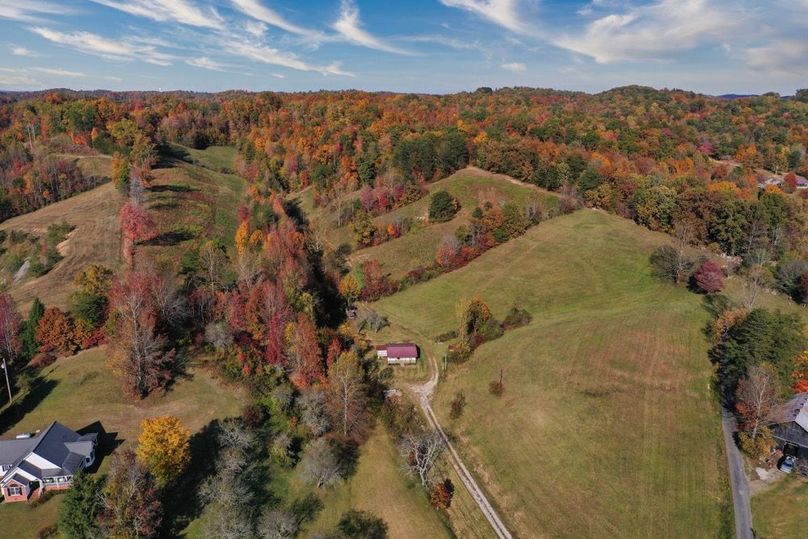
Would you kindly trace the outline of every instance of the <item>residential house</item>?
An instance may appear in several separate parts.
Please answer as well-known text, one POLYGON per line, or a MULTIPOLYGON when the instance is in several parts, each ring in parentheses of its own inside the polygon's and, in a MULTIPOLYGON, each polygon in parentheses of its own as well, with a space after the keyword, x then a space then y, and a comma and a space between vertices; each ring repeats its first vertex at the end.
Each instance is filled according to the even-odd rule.
POLYGON ((388 365, 401 364, 415 364, 419 355, 419 351, 417 345, 410 343, 392 343, 377 347, 377 357, 386 359, 388 365))
POLYGON ((771 429, 779 448, 804 459, 808 459, 808 393, 801 393, 796 395, 786 403, 774 410, 771 416, 772 422, 771 429))
POLYGON ((796 178, 796 188, 800 190, 807 189, 808 189, 808 179, 802 176, 797 175, 796 178))
POLYGON ((45 429, 33 435, 24 434, 10 440, 0 440, 0 489, 6 502, 23 501, 38 497, 46 491, 71 488, 74 473, 93 464, 97 442, 97 433, 81 435, 57 422, 53 422, 45 429))

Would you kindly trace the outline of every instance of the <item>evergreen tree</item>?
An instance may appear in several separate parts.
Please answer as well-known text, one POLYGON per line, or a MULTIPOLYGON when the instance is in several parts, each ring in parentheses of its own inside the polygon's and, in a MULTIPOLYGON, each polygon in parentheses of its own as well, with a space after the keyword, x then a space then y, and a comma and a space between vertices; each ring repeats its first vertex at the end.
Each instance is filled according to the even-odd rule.
POLYGON ((59 514, 58 523, 59 532, 70 539, 88 539, 100 537, 100 530, 95 519, 102 508, 102 499, 101 494, 103 486, 103 480, 92 476, 83 471, 79 471, 74 477, 72 487, 65 495, 59 514))
POLYGON ((34 300, 30 309, 28 317, 24 324, 20 333, 21 341, 21 350, 20 354, 24 361, 28 361, 38 353, 40 345, 36 337, 39 322, 44 314, 45 309, 44 305, 37 296, 34 300))

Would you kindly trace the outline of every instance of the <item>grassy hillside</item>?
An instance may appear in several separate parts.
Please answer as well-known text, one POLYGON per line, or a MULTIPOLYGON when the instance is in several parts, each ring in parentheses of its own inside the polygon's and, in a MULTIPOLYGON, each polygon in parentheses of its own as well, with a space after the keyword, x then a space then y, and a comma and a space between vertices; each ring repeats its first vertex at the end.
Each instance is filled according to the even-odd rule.
POLYGON ((647 254, 666 239, 619 218, 587 210, 546 222, 521 237, 492 250, 463 268, 375 303, 375 308, 422 341, 455 327, 454 308, 460 298, 480 295, 500 318, 514 303, 533 313, 533 322, 479 348, 469 363, 450 367, 444 382, 438 385, 436 411, 458 442, 458 446, 496 502, 506 520, 518 535, 642 537, 699 535, 714 537, 727 533, 731 518, 718 414, 709 387, 711 368, 706 355, 708 345, 701 331, 708 317, 697 296, 651 278, 647 254), (455 422, 448 418, 449 401, 462 389, 468 401, 464 415, 455 422), (506 395, 498 399, 488 393, 488 383, 498 378, 502 368, 506 395))
POLYGON ((11 286, 10 293, 24 313, 34 297, 38 296, 49 305, 66 308, 74 275, 89 264, 98 263, 116 270, 120 263, 120 244, 119 211, 125 201, 110 182, 89 191, 50 205, 33 212, 12 218, 0 224, 0 230, 22 230, 41 236, 45 234, 48 225, 65 221, 76 227, 59 249, 64 258, 48 273, 36 279, 30 279, 11 286))
POLYGON ((169 268, 176 271, 185 252, 199 241, 218 239, 228 245, 232 245, 236 228, 237 210, 243 198, 246 183, 240 176, 216 171, 232 167, 236 152, 235 148, 223 147, 212 147, 203 151, 195 150, 191 153, 180 154, 186 161, 174 158, 168 159, 153 171, 153 179, 146 193, 146 204, 156 225, 156 237, 137 248, 138 257, 152 259, 159 268, 169 268), (192 160, 197 163, 207 163, 211 168, 188 162, 192 160))
MULTIPOLYGON (((414 203, 375 218, 377 225, 385 225, 401 217, 412 218, 414 225, 410 233, 381 245, 356 251, 350 258, 354 264, 369 259, 378 259, 385 270, 399 277, 416 266, 431 263, 437 248, 444 236, 453 234, 458 226, 468 223, 470 215, 476 206, 489 201, 493 204, 512 203, 521 206, 538 196, 545 210, 554 210, 559 204, 556 196, 529 185, 521 184, 506 176, 494 174, 470 167, 427 186, 430 193, 446 190, 460 201, 461 209, 452 221, 445 223, 427 224, 430 195, 425 196, 414 203)), ((336 214, 333 208, 314 208, 310 189, 296 197, 303 211, 320 232, 322 239, 334 247, 346 243, 356 248, 348 226, 337 227, 336 214)), ((350 194, 347 199, 356 198, 357 194, 350 194)))
MULTIPOLYGON (((111 375, 106 365, 106 351, 102 348, 95 348, 71 357, 61 359, 43 371, 42 381, 29 392, 15 397, 15 404, 0 411, 0 420, 4 438, 44 428, 52 421, 57 420, 74 429, 79 429, 98 423, 120 443, 131 443, 137 438, 143 418, 161 415, 175 415, 195 433, 214 419, 237 416, 246 399, 237 388, 222 386, 203 370, 190 366, 187 376, 180 378, 164 395, 154 394, 141 401, 133 401, 122 394, 117 378, 111 375)), ((61 498, 57 497, 34 509, 25 504, 0 504, 0 518, 4 523, 4 537, 35 537, 39 529, 54 522, 61 498)), ((106 458, 101 465, 103 470, 108 462, 106 458)))

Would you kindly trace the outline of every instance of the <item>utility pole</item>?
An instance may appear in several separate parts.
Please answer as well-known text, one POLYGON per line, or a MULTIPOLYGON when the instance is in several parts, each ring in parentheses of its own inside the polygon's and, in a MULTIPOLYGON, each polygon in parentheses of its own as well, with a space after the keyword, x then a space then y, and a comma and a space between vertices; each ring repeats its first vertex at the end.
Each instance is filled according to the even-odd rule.
POLYGON ((8 369, 5 356, 4 358, 3 356, 3 362, 2 366, 5 376, 9 398, 9 403, 13 402, 13 398, 10 384, 9 380, 8 369))

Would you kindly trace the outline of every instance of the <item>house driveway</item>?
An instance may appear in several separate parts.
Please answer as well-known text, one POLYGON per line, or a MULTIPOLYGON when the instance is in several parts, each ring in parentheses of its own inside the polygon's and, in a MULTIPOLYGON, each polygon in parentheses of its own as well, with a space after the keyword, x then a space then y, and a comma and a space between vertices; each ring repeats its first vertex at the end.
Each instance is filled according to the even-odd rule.
POLYGON ((728 459, 729 471, 734 508, 736 539, 755 539, 752 525, 752 517, 750 501, 750 487, 744 469, 743 458, 734 440, 733 436, 737 428, 735 417, 727 410, 722 408, 722 426, 724 442, 728 459))

